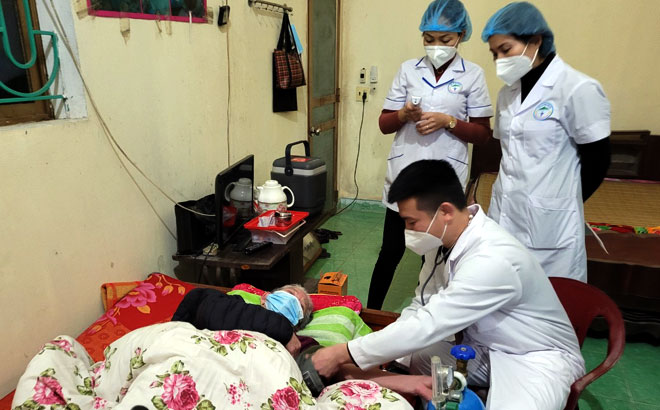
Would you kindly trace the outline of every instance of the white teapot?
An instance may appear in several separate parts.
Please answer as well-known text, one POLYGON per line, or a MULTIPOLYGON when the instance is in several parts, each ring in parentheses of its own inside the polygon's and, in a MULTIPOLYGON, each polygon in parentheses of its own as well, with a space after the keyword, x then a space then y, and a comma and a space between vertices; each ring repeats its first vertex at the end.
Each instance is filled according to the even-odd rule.
POLYGON ((227 185, 224 195, 226 200, 236 207, 239 215, 244 217, 249 215, 252 204, 252 180, 249 178, 239 178, 238 181, 232 182, 227 185))
POLYGON ((289 207, 293 206, 295 199, 294 194, 290 188, 286 186, 281 186, 277 180, 268 180, 261 186, 256 186, 255 199, 260 212, 264 212, 270 210, 285 210, 289 207), (287 203, 287 199, 285 189, 290 192, 292 199, 290 203, 287 203))

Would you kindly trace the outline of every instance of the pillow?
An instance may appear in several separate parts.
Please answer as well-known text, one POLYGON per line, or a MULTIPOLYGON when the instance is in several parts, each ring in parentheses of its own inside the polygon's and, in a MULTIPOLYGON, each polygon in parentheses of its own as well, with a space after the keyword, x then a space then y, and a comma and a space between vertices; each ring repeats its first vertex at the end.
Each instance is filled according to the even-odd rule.
MULTIPOLYGON (((310 297, 314 306, 314 312, 325 308, 337 306, 343 306, 348 308, 359 314, 362 309, 362 305, 360 301, 357 297, 350 295, 346 296, 319 294, 310 294, 310 297)), ((232 290, 241 290, 250 293, 256 294, 261 296, 266 292, 248 284, 242 283, 244 284, 239 284, 233 287, 232 290)))
POLYGON ((372 332, 370 328, 362 319, 358 314, 349 308, 342 306, 334 306, 319 310, 313 313, 311 321, 301 330, 297 332, 297 335, 310 337, 316 340, 320 345, 325 347, 337 344, 345 343, 358 337, 363 336, 372 332))
POLYGON ((101 285, 101 297, 104 308, 106 311, 110 308, 114 306, 116 302, 117 302, 138 285, 143 281, 132 281, 130 282, 117 282, 105 283, 101 285))
POLYGON ((133 330, 156 323, 166 322, 170 320, 186 293, 196 286, 159 273, 151 273, 146 280, 140 282, 113 305, 97 320, 88 327, 77 339, 86 349, 95 361, 102 360, 104 348, 120 337, 133 330))

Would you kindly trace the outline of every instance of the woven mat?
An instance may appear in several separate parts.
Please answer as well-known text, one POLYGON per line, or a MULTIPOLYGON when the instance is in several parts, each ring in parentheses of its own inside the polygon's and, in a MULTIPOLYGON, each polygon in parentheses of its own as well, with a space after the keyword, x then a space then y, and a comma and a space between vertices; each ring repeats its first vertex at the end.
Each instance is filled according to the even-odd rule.
MULTIPOLYGON (((607 179, 584 205, 585 221, 621 225, 649 227, 660 226, 660 183, 645 181, 632 181, 607 179)), ((473 193, 475 202, 480 204, 487 214, 492 192, 492 186, 497 177, 497 173, 482 173, 479 177, 473 193)))
POLYGON ((606 180, 585 204, 585 219, 590 222, 604 222, 610 224, 649 227, 655 227, 660 225, 660 183, 618 180, 606 180))

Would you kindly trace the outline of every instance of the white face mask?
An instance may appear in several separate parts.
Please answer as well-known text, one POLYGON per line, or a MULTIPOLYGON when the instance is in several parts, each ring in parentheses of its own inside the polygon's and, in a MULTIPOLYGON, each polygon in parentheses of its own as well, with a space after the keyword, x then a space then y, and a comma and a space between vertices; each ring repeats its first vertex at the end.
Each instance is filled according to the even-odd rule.
POLYGON ((528 46, 527 44, 521 55, 496 59, 496 72, 498 77, 508 85, 510 86, 526 74, 532 69, 533 61, 535 60, 539 50, 537 49, 532 60, 524 54, 528 46))
POLYGON ((436 209, 436 212, 426 232, 422 232, 406 229, 405 232, 405 243, 408 248, 415 253, 422 256, 434 249, 441 247, 444 243, 442 241, 446 232, 447 224, 445 224, 443 231, 442 236, 439 238, 429 233, 429 231, 434 222, 438 212, 436 209))
POLYGON ((454 46, 425 46, 426 53, 435 68, 439 68, 440 67, 452 59, 456 54, 457 50, 456 46, 460 40, 460 36, 459 38, 454 46))

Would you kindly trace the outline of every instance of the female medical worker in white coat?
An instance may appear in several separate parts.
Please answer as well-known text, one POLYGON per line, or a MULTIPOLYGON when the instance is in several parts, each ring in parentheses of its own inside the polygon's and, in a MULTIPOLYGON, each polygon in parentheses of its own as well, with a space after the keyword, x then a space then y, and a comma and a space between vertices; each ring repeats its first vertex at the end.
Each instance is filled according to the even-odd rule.
POLYGON ((566 64, 555 52, 553 34, 539 10, 527 2, 510 3, 494 14, 487 23, 482 34, 482 40, 488 42, 496 64, 497 76, 507 84, 499 93, 495 118, 494 137, 501 140, 502 157, 498 176, 494 186, 488 215, 506 229, 531 250, 549 276, 567 277, 587 282, 583 203, 597 188, 604 178, 609 164, 610 104, 598 82, 566 64))
POLYGON ((387 206, 381 250, 372 275, 368 301, 368 308, 380 309, 391 283, 395 270, 405 251, 404 224, 395 205, 387 202, 389 187, 401 170, 411 163, 423 159, 445 159, 451 163, 465 187, 468 173, 468 143, 486 143, 492 134, 489 118, 494 115, 483 72, 480 67, 462 58, 457 52, 458 45, 470 38, 472 30, 469 16, 463 4, 458 0, 434 0, 422 16, 420 27, 426 52, 426 57, 406 61, 402 64, 385 101, 378 125, 384 134, 396 133, 387 162, 387 172, 383 193, 383 203, 387 206))

